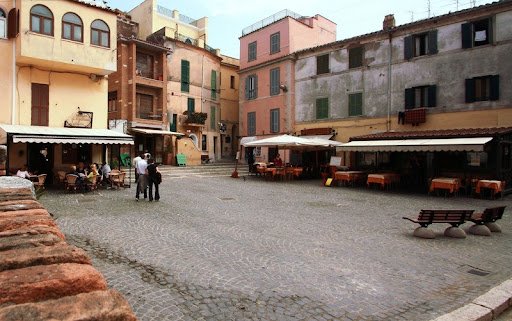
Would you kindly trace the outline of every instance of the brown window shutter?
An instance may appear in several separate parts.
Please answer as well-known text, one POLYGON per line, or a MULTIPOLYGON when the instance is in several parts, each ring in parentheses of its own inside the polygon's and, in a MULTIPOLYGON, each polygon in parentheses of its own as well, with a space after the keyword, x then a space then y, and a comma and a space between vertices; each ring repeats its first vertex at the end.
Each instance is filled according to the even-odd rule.
POLYGON ((15 8, 14 8, 9 11, 8 16, 8 37, 9 39, 17 37, 19 33, 19 11, 15 8))

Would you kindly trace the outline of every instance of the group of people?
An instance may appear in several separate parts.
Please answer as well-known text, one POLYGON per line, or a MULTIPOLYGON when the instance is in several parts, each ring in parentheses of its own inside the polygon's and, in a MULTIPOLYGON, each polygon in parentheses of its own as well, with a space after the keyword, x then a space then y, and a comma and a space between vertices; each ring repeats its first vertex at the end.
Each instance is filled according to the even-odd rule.
POLYGON ((141 153, 133 159, 132 164, 135 169, 135 175, 137 184, 136 191, 136 198, 137 202, 141 193, 144 195, 144 199, 148 199, 148 188, 149 190, 149 201, 158 201, 160 198, 159 189, 159 185, 161 182, 161 174, 156 163, 149 153, 141 153), (154 196, 153 193, 153 186, 154 188, 154 196))

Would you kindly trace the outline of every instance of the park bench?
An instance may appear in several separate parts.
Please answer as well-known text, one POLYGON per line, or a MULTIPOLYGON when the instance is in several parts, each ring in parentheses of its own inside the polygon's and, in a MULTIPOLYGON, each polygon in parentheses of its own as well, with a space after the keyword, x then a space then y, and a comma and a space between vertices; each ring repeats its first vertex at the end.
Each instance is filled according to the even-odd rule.
POLYGON ((491 235, 491 232, 501 232, 501 228, 496 224, 496 221, 502 218, 506 206, 500 206, 496 207, 487 208, 481 213, 474 213, 470 220, 471 222, 476 223, 469 230, 470 234, 489 236, 491 235))
POLYGON ((465 232, 459 228, 460 225, 471 219, 474 210, 441 210, 421 210, 416 220, 408 217, 404 217, 402 218, 421 225, 414 232, 414 236, 425 238, 435 238, 434 232, 428 229, 428 225, 435 223, 446 223, 452 225, 444 231, 444 235, 446 236, 458 238, 465 238, 466 236, 465 232))

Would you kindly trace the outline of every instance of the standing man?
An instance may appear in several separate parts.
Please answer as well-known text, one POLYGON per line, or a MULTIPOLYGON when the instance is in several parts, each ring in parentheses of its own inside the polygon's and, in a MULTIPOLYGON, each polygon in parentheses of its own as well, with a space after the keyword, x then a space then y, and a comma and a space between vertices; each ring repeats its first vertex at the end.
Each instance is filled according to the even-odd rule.
POLYGON ((143 157, 143 153, 141 152, 140 151, 139 155, 132 160, 132 166, 134 167, 135 171, 135 181, 138 182, 138 175, 137 168, 137 164, 143 157))
POLYGON ((148 198, 147 197, 147 177, 146 172, 148 164, 146 160, 143 158, 137 162, 136 169, 136 173, 138 173, 137 185, 136 192, 136 199, 138 202, 139 198, 139 195, 142 191, 144 194, 144 199, 148 198))
POLYGON ((147 176, 149 187, 149 202, 153 201, 153 184, 155 188, 154 199, 156 201, 160 200, 159 189, 159 185, 161 181, 161 175, 158 168, 157 164, 154 163, 154 159, 150 158, 148 161, 147 172, 147 176))

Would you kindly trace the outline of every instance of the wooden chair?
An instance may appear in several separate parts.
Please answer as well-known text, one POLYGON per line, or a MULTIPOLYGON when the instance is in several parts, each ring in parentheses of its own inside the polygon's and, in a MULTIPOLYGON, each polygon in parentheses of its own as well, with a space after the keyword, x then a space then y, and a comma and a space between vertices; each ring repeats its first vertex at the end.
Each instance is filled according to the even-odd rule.
POLYGON ((76 191, 79 186, 78 187, 77 182, 78 176, 73 174, 68 174, 64 177, 66 177, 66 189, 70 191, 76 191))
POLYGON ((112 186, 116 186, 117 190, 120 187, 124 187, 124 181, 126 173, 127 172, 121 172, 118 174, 114 175, 110 174, 110 178, 112 186))
POLYGON ((37 176, 37 181, 34 181, 33 184, 36 190, 36 192, 41 191, 39 190, 44 190, 45 187, 44 186, 47 175, 48 174, 41 174, 37 176))

